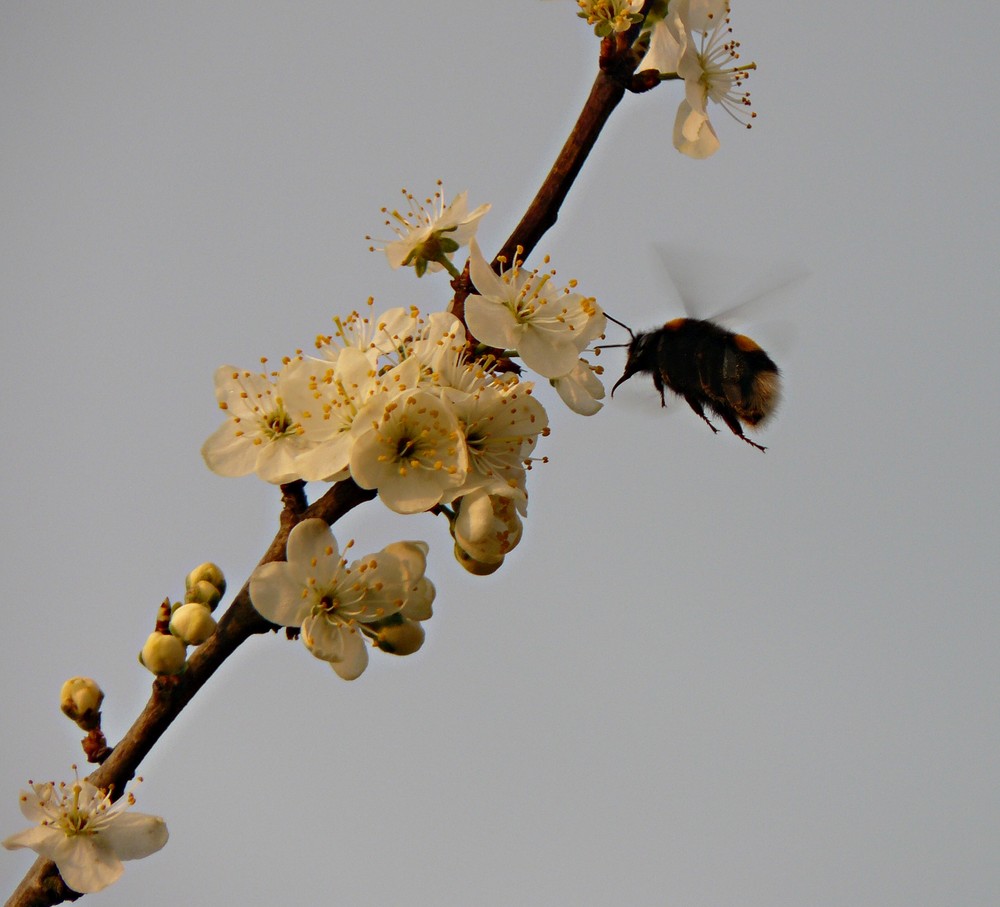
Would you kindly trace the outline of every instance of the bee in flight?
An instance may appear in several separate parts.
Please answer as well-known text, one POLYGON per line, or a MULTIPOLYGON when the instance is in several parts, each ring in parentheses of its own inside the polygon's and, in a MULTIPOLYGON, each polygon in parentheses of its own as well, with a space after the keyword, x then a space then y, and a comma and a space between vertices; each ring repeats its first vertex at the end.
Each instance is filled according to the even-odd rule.
POLYGON ((758 450, 765 451, 765 447, 745 436, 743 426, 758 428, 773 414, 780 398, 780 370, 766 352, 749 337, 729 331, 712 321, 689 318, 677 318, 652 331, 635 333, 628 326, 608 315, 608 319, 629 331, 632 340, 627 345, 627 359, 624 372, 612 389, 612 394, 624 382, 637 373, 649 372, 665 406, 665 389, 669 389, 686 400, 691 409, 707 423, 714 433, 719 431, 706 415, 706 410, 722 419, 733 433, 758 450))

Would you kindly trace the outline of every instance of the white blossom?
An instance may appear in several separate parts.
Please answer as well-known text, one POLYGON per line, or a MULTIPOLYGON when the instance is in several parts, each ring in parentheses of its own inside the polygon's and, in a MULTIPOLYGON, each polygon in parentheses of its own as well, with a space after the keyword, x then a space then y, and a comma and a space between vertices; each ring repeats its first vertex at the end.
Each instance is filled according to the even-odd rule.
POLYGON ((469 468, 468 452, 457 417, 449 403, 436 394, 418 388, 387 399, 376 398, 360 412, 352 425, 353 443, 350 460, 351 475, 360 487, 378 490, 379 497, 391 509, 400 513, 414 513, 427 510, 441 502, 450 490, 462 486, 469 468))
POLYGON ((731 38, 728 0, 671 0, 666 17, 655 24, 651 33, 649 50, 639 65, 639 71, 649 69, 678 76, 684 80, 685 98, 681 101, 675 121, 673 137, 674 147, 686 155, 698 159, 706 158, 718 151, 719 141, 707 114, 707 103, 710 99, 747 126, 755 114, 747 112, 750 106, 749 93, 742 87, 755 64, 737 65, 740 43, 731 38))
POLYGON ((486 489, 491 493, 516 498, 522 507, 526 502, 524 463, 534 448, 540 435, 547 431, 548 419, 544 409, 525 386, 518 381, 485 385, 472 393, 453 392, 448 395, 462 427, 469 459, 467 479, 444 500, 450 501, 477 489, 486 489))
POLYGON ((215 373, 216 394, 219 407, 226 415, 226 421, 205 441, 201 453, 211 471, 224 476, 243 476, 255 471, 265 481, 277 484, 286 483, 301 477, 295 459, 310 446, 296 413, 289 410, 284 395, 290 383, 295 381, 296 363, 293 359, 280 372, 253 373, 228 365, 221 366, 215 373))
MULTIPOLYGON (((523 380, 506 358, 476 352, 461 321, 449 311, 423 315, 415 307, 391 309, 380 315, 353 313, 336 321, 336 335, 317 337, 317 357, 296 354, 279 373, 256 375, 227 366, 217 372, 217 393, 228 420, 204 445, 205 462, 223 475, 241 475, 253 470, 271 481, 338 481, 350 476, 360 487, 377 490, 384 504, 400 513, 422 512, 481 488, 514 499, 520 512, 526 511, 525 468, 540 435, 547 433, 546 410, 532 395, 533 383, 523 380)), ((591 300, 565 289, 548 303, 554 326, 543 328, 569 351, 561 363, 568 370, 576 367, 578 352, 604 330, 605 317, 591 300)))
POLYGON ((166 825, 161 817, 125 811, 136 801, 131 791, 113 804, 109 794, 86 780, 71 783, 31 783, 31 791, 21 790, 20 810, 33 826, 4 840, 2 845, 8 849, 29 848, 54 862, 67 886, 77 892, 90 893, 99 891, 116 881, 123 872, 122 861, 140 859, 161 849, 169 839, 166 825))
POLYGON ((604 315, 593 299, 572 291, 572 285, 558 291, 550 284, 553 272, 525 271, 517 260, 500 275, 494 272, 474 240, 470 245, 470 274, 478 295, 470 295, 465 302, 466 323, 474 336, 483 343, 496 348, 514 350, 529 368, 548 378, 563 376, 574 368, 581 349, 604 329, 604 315))
POLYGON ((402 391, 416 387, 420 377, 418 363, 407 361, 379 373, 375 354, 353 347, 347 347, 340 350, 334 361, 328 359, 304 359, 298 365, 295 375, 298 381, 285 392, 298 414, 305 445, 295 458, 296 469, 300 477, 307 481, 335 481, 347 477, 354 439, 351 430, 359 411, 374 398, 397 394, 402 391))
MULTIPOLYGON (((372 355, 374 362, 380 357, 386 357, 394 364, 398 362, 399 351, 410 343, 422 320, 419 309, 414 306, 392 308, 375 317, 370 313, 362 314, 355 310, 344 318, 337 317, 333 319, 337 329, 335 335, 318 338, 317 343, 321 356, 335 361, 343 347, 353 347, 372 355)), ((368 298, 369 310, 374 304, 374 298, 368 298)))
POLYGON ((411 209, 404 215, 397 210, 381 209, 389 217, 385 222, 399 237, 383 247, 391 268, 413 266, 418 277, 428 271, 437 271, 450 266, 454 252, 469 242, 475 234, 480 219, 487 213, 491 206, 486 204, 468 212, 467 192, 461 192, 446 207, 440 181, 433 197, 420 201, 404 188, 403 193, 411 209))
POLYGON ((401 543, 402 547, 368 555, 350 564, 342 557, 330 527, 321 519, 308 519, 293 527, 287 542, 287 561, 267 563, 256 568, 250 579, 250 596, 255 609, 267 619, 282 626, 300 628, 302 641, 314 656, 329 663, 339 676, 347 680, 357 679, 368 665, 368 651, 364 639, 365 634, 377 637, 377 624, 405 611, 411 597, 415 599, 417 610, 429 616, 433 587, 422 583, 427 549, 422 543, 401 543))

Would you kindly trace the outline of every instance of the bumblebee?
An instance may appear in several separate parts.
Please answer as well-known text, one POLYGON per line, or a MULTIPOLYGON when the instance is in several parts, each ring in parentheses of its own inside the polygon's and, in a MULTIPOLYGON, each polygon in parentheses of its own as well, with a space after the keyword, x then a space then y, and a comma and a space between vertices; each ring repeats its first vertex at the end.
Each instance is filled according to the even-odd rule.
POLYGON ((637 373, 649 372, 661 397, 661 405, 666 406, 665 389, 669 389, 686 400, 691 409, 707 423, 714 433, 719 431, 706 415, 706 410, 722 419, 734 434, 761 451, 767 449, 744 435, 743 425, 753 428, 761 427, 774 412, 780 398, 780 369, 764 350, 749 337, 729 331, 712 321, 689 318, 674 319, 656 330, 634 334, 627 326, 608 315, 608 318, 628 330, 631 336, 624 373, 612 389, 612 394, 624 382, 637 373))

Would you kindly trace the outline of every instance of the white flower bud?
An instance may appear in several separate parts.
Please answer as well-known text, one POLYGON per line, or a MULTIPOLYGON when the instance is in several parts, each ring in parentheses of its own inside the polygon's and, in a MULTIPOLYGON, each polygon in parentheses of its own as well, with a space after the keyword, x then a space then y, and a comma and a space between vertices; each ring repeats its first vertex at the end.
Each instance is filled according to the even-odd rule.
POLYGON ((214 633, 216 629, 216 622, 211 615, 210 607, 204 604, 192 601, 182 605, 174 611, 171 617, 169 627, 171 633, 178 638, 186 645, 198 646, 208 640, 214 633))
POLYGON ((216 564, 209 562, 205 562, 192 570, 188 575, 185 582, 185 588, 190 591, 199 581, 206 581, 212 584, 219 591, 220 599, 226 590, 226 582, 222 571, 216 564))
POLYGON ((150 671, 158 676, 165 675, 175 675, 181 673, 185 667, 186 653, 184 643, 177 637, 171 634, 154 631, 148 638, 139 655, 139 662, 150 671))
POLYGON ((104 696, 103 692, 95 681, 86 677, 74 677, 63 683, 60 694, 60 707, 64 714, 72 720, 83 730, 92 730, 100 726, 100 709, 104 696))
POLYGON ((378 647, 383 651, 400 656, 412 654, 421 648, 425 638, 425 633, 420 623, 402 618, 398 620, 391 620, 378 629, 378 647))
POLYGON ((475 559, 456 542, 454 549, 454 553, 457 561, 469 572, 475 575, 484 576, 496 572, 503 563, 503 557, 495 561, 486 562, 475 559))
POLYGON ((211 611, 215 609, 222 597, 222 592, 214 584, 207 580, 202 579, 189 586, 186 593, 185 598, 185 603, 198 603, 205 606, 211 611))
POLYGON ((452 527, 455 542, 472 558, 483 563, 493 563, 504 558, 519 542, 522 534, 522 524, 513 499, 477 491, 462 498, 459 503, 458 514, 452 527))

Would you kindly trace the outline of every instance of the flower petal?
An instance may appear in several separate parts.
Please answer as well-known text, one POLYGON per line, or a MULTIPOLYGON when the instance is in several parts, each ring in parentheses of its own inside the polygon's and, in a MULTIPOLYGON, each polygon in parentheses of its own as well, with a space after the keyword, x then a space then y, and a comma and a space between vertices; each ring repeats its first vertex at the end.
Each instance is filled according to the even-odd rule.
POLYGON ((465 302, 465 314, 468 329, 476 339, 489 346, 504 349, 513 345, 512 340, 517 323, 512 311, 502 304, 477 295, 470 295, 465 302))
POLYGON ((302 626, 302 638, 307 647, 314 656, 329 663, 343 679, 354 680, 367 668, 368 658, 367 647, 361 634, 356 629, 333 622, 322 616, 308 617, 302 626))
POLYGON ((299 627, 310 609, 310 604, 301 594, 302 585, 297 585, 290 575, 289 565, 284 562, 271 562, 255 568, 250 580, 250 596, 254 609, 268 620, 281 626, 299 627))
POLYGON ((260 478, 272 484, 284 484, 301 478, 296 461, 297 455, 304 449, 302 444, 287 438, 281 438, 257 448, 259 452, 256 465, 256 470, 260 478))
POLYGON ((120 814, 109 827, 105 829, 101 836, 114 851, 118 858, 123 861, 143 858, 161 849, 167 842, 169 836, 166 824, 160 816, 128 812, 120 814))
POLYGON ((637 67, 637 71, 651 69, 664 73, 676 73, 681 55, 686 43, 686 35, 682 29, 680 35, 670 29, 667 20, 661 20, 654 25, 651 35, 649 49, 637 67))
POLYGON ((360 676, 366 668, 369 660, 368 649, 360 633, 352 633, 345 636, 345 646, 344 655, 341 660, 330 662, 332 668, 343 680, 353 680, 360 676))
POLYGON ((705 159, 715 153, 721 145, 707 116, 691 109, 686 99, 679 106, 674 128, 673 140, 674 146, 677 150, 694 159, 705 159))
POLYGON ((559 334, 539 329, 531 324, 526 324, 517 338, 517 353, 529 368, 545 377, 552 378, 564 375, 573 369, 579 358, 579 351, 570 333, 559 334))
POLYGON ((336 562, 339 558, 338 544, 328 524, 323 519, 313 518, 298 523, 290 532, 286 548, 288 562, 308 562, 314 559, 332 559, 336 562))
POLYGON ((4 849, 12 850, 24 848, 29 848, 44 856, 50 858, 55 846, 64 835, 59 831, 51 827, 35 825, 2 840, 4 849))
POLYGON ((112 848, 103 841, 106 833, 94 836, 82 835, 67 836, 61 835, 61 840, 48 856, 55 862, 64 881, 70 888, 83 893, 91 893, 99 891, 116 881, 121 875, 124 868, 121 861, 112 848))
POLYGON ((679 13, 683 7, 683 16, 689 30, 705 32, 709 32, 725 19, 728 11, 728 0, 685 0, 683 5, 679 2, 675 3, 672 9, 676 7, 679 13))
POLYGON ((507 286, 497 273, 491 267, 483 255, 477 241, 473 239, 469 244, 470 252, 469 263, 471 279, 479 295, 489 297, 505 297, 508 292, 507 286))
POLYGON ((259 448, 253 443, 252 438, 244 434, 237 434, 238 425, 228 418, 204 443, 201 449, 202 456, 209 469, 219 475, 226 477, 238 477, 247 475, 255 470, 259 448))

